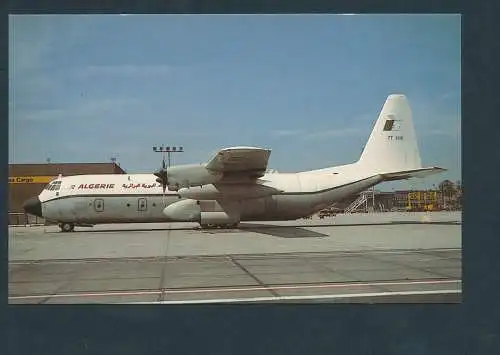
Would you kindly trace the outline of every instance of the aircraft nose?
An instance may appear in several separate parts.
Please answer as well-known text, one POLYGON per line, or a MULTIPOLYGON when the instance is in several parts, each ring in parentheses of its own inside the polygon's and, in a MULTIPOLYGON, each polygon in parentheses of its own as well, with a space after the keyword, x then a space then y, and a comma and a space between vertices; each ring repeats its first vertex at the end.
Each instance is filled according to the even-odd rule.
POLYGON ((26 213, 34 215, 38 217, 42 218, 42 209, 41 202, 37 196, 35 196, 25 201, 22 207, 26 213))

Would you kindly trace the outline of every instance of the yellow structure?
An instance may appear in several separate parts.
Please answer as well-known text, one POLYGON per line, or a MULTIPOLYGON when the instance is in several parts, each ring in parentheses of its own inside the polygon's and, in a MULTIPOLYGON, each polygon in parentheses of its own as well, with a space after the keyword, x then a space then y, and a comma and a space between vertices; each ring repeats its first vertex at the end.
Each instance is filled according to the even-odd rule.
POLYGON ((438 201, 438 196, 437 191, 413 191, 408 193, 408 198, 407 211, 432 211, 437 209, 438 201))

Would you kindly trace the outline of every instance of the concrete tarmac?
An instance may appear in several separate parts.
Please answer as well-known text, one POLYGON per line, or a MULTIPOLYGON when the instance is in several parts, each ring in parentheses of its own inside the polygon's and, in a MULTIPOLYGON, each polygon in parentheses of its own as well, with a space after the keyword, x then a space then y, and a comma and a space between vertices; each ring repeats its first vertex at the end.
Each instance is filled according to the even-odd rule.
POLYGON ((17 227, 9 229, 9 303, 196 303, 219 302, 385 302, 461 302, 461 227, 458 215, 431 216, 434 220, 417 215, 408 215, 390 220, 388 213, 382 216, 367 215, 328 219, 287 222, 245 223, 238 229, 199 231, 194 224, 170 223, 162 224, 106 225, 89 228, 79 228, 73 233, 59 233, 57 227, 17 227))

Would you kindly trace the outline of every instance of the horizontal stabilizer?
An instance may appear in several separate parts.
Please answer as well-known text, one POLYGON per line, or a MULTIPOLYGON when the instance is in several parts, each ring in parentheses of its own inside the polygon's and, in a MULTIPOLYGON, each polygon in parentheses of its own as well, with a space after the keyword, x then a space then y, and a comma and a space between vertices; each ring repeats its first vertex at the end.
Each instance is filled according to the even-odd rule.
POLYGON ((407 179, 412 178, 424 178, 428 176, 436 174, 441 173, 448 169, 437 167, 430 167, 428 168, 415 169, 409 170, 396 172, 384 174, 381 175, 384 181, 391 181, 407 179))

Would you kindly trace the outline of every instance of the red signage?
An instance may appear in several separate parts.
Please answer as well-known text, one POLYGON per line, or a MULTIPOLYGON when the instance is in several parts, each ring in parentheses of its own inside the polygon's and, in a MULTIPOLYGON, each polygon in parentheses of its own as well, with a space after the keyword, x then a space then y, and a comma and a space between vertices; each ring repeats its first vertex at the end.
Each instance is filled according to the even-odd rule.
POLYGON ((134 184, 135 183, 130 183, 128 184, 123 184, 122 187, 127 189, 132 188, 138 188, 142 187, 143 188, 152 188, 160 185, 155 183, 151 184, 140 183, 134 184))
MULTIPOLYGON (((79 189, 111 189, 115 188, 115 184, 81 184, 76 188, 79 189)), ((127 189, 146 188, 150 188, 162 186, 160 184, 152 183, 154 184, 136 183, 130 183, 128 184, 122 184, 122 187, 127 189)), ((77 185, 71 185, 71 189, 75 189, 77 185)))
MULTIPOLYGON (((114 188, 114 184, 80 184, 78 187, 78 189, 110 189, 114 188)), ((72 189, 73 187, 75 185, 72 185, 72 189)))

